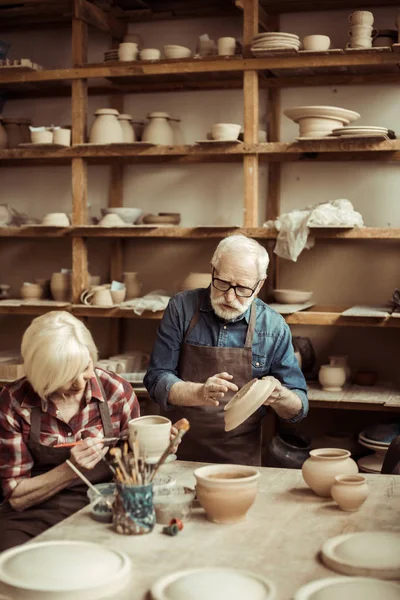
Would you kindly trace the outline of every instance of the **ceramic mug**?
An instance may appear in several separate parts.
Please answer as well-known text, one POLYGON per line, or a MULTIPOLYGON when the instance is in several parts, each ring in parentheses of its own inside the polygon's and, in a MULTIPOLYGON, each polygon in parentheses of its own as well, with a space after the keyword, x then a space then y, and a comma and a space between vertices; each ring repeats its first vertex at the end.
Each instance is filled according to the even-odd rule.
POLYGON ((135 61, 137 57, 138 53, 138 44, 133 42, 124 42, 119 44, 118 53, 118 57, 120 61, 135 61))
POLYGON ((323 35, 309 35, 304 37, 303 42, 303 46, 304 50, 313 51, 325 51, 329 49, 330 45, 330 37, 323 35))
POLYGON ((346 44, 346 49, 350 48, 357 49, 365 49, 372 48, 372 45, 373 39, 370 37, 366 38, 356 38, 350 42, 346 44))
POLYGON ((85 290, 81 296, 81 300, 84 304, 88 305, 92 305, 106 307, 113 307, 113 302, 110 290, 103 286, 93 286, 92 290, 85 290))
POLYGON ((220 39, 219 37, 217 44, 218 50, 218 54, 220 55, 227 56, 231 56, 235 55, 236 43, 236 39, 232 37, 221 37, 220 39))
POLYGON ((145 456, 153 459, 158 460, 164 451, 169 446, 171 428, 172 424, 170 420, 161 416, 154 415, 141 417, 129 421, 128 425, 129 431, 129 439, 131 448, 136 437, 139 444, 139 451, 141 456, 145 456))
POLYGON ((373 25, 374 21, 374 16, 372 12, 368 11, 358 10, 360 11, 355 11, 351 14, 350 15, 348 21, 353 25, 373 25))
POLYGON ((119 290, 110 290, 111 296, 114 304, 119 304, 125 300, 126 294, 126 288, 119 290))
POLYGON ((60 128, 58 129, 54 129, 53 132, 53 141, 55 144, 59 144, 65 146, 70 146, 71 144, 71 129, 60 128))
POLYGON ((31 142, 35 144, 53 143, 53 132, 49 130, 45 130, 43 131, 31 131, 31 142))

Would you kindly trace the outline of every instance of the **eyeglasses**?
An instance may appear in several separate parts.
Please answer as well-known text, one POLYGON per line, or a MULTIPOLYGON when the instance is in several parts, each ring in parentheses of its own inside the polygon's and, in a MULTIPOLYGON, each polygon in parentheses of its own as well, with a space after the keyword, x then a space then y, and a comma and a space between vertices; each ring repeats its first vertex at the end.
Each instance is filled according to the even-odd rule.
POLYGON ((242 297, 249 298, 254 294, 257 287, 260 282, 260 280, 257 282, 254 288, 244 287, 246 286, 231 285, 230 282, 217 278, 214 275, 215 270, 213 268, 212 280, 212 284, 214 288, 220 291, 227 292, 231 289, 233 289, 237 297, 242 297))

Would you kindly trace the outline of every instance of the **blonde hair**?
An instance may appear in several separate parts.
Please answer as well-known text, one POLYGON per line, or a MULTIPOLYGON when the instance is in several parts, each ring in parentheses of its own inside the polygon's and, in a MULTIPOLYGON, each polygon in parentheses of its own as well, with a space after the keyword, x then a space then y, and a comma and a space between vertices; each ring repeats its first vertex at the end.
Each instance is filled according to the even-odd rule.
POLYGON ((21 351, 24 362, 25 373, 33 388, 43 400, 60 388, 65 386, 86 370, 91 358, 94 364, 98 358, 98 352, 90 332, 83 323, 66 311, 53 311, 34 319, 24 334, 21 347, 21 351))
POLYGON ((218 245, 215 251, 211 261, 212 266, 217 269, 222 257, 226 254, 232 254, 249 255, 253 257, 256 263, 260 279, 264 279, 266 276, 269 263, 269 258, 267 250, 255 240, 242 234, 234 234, 224 238, 218 245))

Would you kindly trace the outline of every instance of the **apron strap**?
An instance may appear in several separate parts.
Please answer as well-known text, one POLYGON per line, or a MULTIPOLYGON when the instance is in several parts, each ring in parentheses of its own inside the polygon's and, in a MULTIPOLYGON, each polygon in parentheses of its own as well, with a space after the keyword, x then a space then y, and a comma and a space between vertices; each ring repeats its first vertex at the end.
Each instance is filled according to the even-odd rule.
POLYGON ((41 425, 42 411, 41 407, 35 407, 31 409, 31 426, 28 440, 30 444, 31 443, 40 443, 40 435, 41 425))
POLYGON ((110 413, 109 411, 106 393, 105 392, 104 387, 94 368, 94 373, 98 384, 101 391, 104 402, 99 402, 99 409, 103 427, 105 437, 113 437, 113 430, 110 413))
POLYGON ((255 301, 253 301, 251 307, 250 313, 250 317, 245 343, 245 348, 252 348, 253 341, 256 321, 256 306, 255 301))
POLYGON ((187 338, 196 325, 199 319, 200 313, 199 308, 197 308, 193 315, 188 328, 185 334, 184 338, 184 342, 186 342, 187 338))

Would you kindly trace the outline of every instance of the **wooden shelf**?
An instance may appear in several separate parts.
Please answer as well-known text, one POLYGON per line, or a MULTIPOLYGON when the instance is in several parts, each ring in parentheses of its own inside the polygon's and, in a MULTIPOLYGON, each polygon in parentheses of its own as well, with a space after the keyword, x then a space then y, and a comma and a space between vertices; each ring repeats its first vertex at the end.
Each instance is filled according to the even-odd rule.
POLYGON ((357 410, 400 412, 400 390, 391 386, 380 384, 368 387, 353 385, 348 385, 340 392, 329 392, 323 391, 318 383, 308 383, 308 394, 310 406, 314 408, 328 408, 357 410))
POLYGON ((359 317, 346 317, 341 314, 346 308, 336 308, 314 306, 310 309, 302 311, 289 315, 285 318, 286 322, 290 325, 325 326, 363 327, 394 328, 400 327, 400 318, 396 317, 381 318, 359 317))

